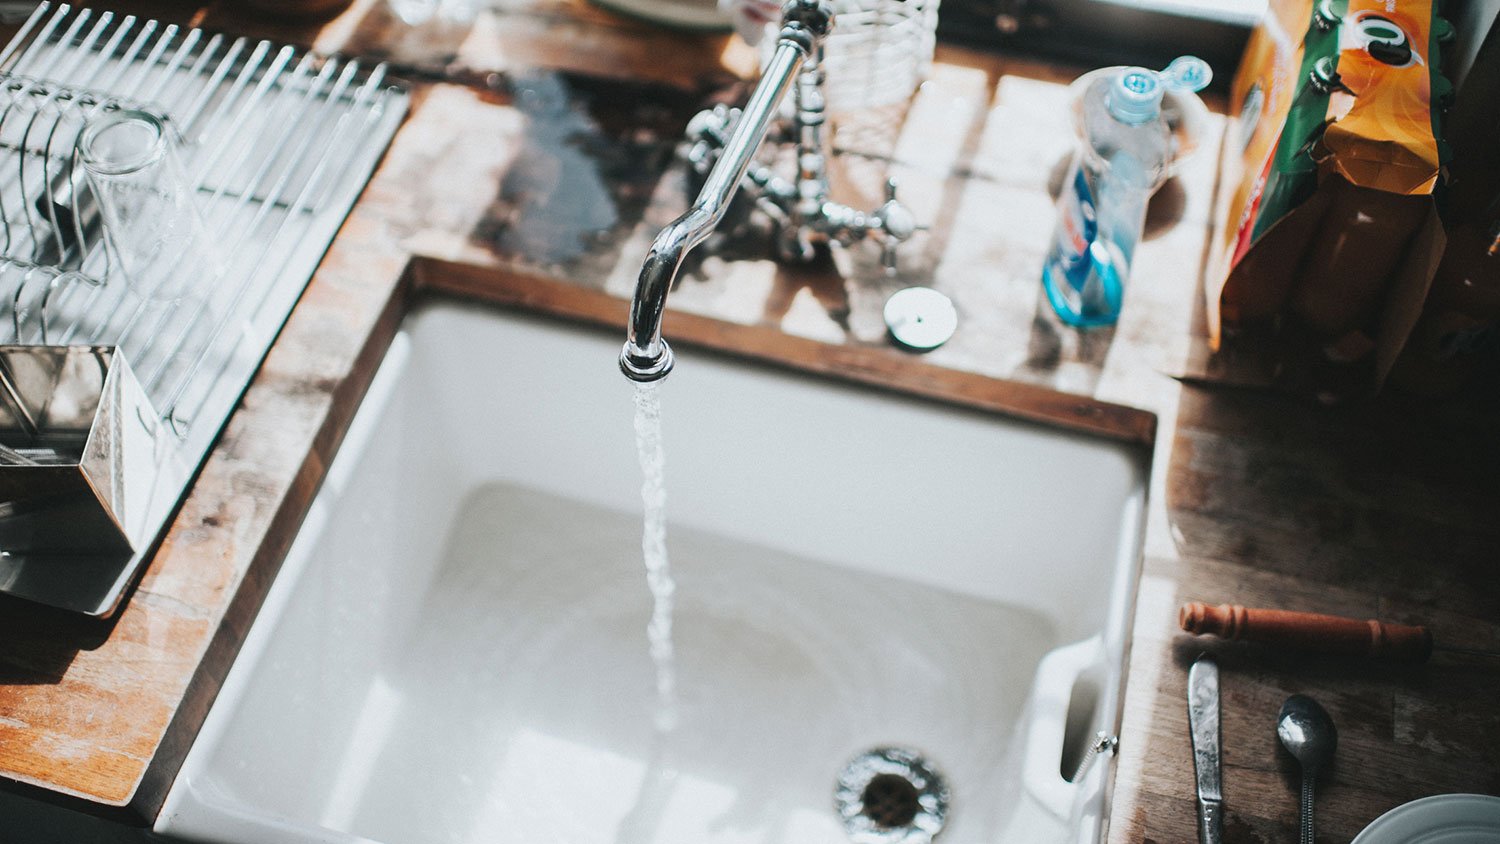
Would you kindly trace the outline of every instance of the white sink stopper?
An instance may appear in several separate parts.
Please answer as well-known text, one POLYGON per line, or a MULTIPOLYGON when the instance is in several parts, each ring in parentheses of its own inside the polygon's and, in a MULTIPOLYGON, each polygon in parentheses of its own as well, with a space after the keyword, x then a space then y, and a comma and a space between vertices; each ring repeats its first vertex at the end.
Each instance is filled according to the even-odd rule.
POLYGON ((931 288, 916 286, 900 290, 889 298, 884 308, 884 318, 891 337, 899 346, 915 351, 928 351, 942 345, 951 338, 957 328, 957 313, 952 301, 945 295, 931 288))

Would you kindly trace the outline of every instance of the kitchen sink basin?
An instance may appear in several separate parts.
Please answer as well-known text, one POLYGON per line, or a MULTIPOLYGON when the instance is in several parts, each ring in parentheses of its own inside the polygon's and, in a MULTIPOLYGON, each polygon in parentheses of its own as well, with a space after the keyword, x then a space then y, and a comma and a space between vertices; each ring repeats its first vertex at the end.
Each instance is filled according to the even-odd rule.
MULTIPOLYGON (((944 842, 1097 841, 1106 812, 1111 769, 1106 759, 1073 776, 1096 732, 1116 732, 1141 540, 1150 447, 720 356, 682 344, 677 370, 662 386, 671 563, 675 574, 678 723, 670 733, 653 728, 654 676, 645 633, 652 606, 641 563, 640 471, 635 454, 630 383, 615 369, 621 334, 525 313, 432 298, 412 311, 397 335, 156 823, 160 834, 224 842, 525 842, 829 842, 848 841, 833 796, 844 764, 873 747, 909 748, 945 778, 950 795, 944 842)), ((875 827, 881 841, 914 841, 895 824, 875 827)))

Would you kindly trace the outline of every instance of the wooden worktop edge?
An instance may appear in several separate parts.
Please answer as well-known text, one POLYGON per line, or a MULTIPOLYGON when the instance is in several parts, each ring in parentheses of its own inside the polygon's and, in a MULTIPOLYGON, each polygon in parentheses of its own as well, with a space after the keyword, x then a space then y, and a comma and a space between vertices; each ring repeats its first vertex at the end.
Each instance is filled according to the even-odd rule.
MULTIPOLYGON (((832 344, 788 334, 773 326, 742 324, 671 310, 664 321, 674 347, 701 349, 798 372, 828 377, 878 389, 1010 417, 1151 449, 1155 444, 1157 417, 1150 411, 1056 391, 1046 387, 937 366, 889 348, 832 344)), ((488 268, 421 257, 415 258, 409 273, 416 292, 450 295, 606 327, 618 327, 623 339, 629 303, 604 293, 549 278, 506 269, 488 268)))
POLYGON ((406 313, 409 287, 403 278, 394 288, 346 375, 331 391, 325 414, 283 498, 277 504, 262 542, 255 548, 243 578, 225 610, 225 614, 187 688, 180 704, 128 807, 132 819, 154 822, 265 599, 295 539, 348 429, 406 313))

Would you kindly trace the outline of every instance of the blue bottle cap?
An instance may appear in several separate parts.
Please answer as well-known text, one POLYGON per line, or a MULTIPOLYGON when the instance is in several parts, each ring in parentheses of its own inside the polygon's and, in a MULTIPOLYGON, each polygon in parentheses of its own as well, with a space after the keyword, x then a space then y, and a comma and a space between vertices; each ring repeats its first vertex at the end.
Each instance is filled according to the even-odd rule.
POLYGON ((1161 101, 1165 90, 1156 71, 1138 67, 1128 67, 1119 72, 1112 81, 1106 96, 1106 105, 1111 115, 1119 121, 1130 124, 1141 124, 1156 119, 1161 109, 1161 101))
POLYGON ((1206 87, 1212 79, 1212 69, 1204 60, 1194 56, 1186 55, 1173 60, 1159 75, 1163 84, 1172 91, 1183 92, 1197 92, 1206 87))

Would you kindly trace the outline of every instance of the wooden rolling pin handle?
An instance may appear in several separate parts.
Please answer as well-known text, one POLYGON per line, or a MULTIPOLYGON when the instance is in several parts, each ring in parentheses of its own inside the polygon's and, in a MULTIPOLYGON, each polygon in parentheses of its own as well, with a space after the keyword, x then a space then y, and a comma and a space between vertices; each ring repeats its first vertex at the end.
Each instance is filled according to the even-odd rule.
POLYGON ((1179 612, 1179 624, 1183 630, 1195 634, 1212 634, 1226 639, 1250 641, 1336 655, 1371 658, 1407 662, 1425 662, 1430 656, 1434 645, 1430 632, 1424 627, 1309 613, 1267 609, 1248 609, 1242 606, 1224 604, 1212 607, 1200 602, 1183 604, 1179 612))

